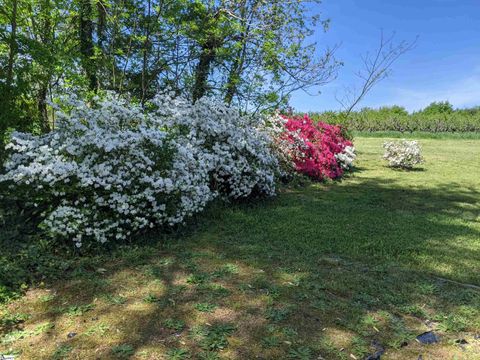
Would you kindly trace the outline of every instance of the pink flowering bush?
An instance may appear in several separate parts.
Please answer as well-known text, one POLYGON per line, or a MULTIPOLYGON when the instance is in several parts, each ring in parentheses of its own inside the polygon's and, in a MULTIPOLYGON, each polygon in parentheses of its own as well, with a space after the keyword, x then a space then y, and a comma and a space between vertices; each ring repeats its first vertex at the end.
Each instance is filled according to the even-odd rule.
POLYGON ((283 140, 287 140, 290 144, 294 145, 295 150, 290 152, 294 164, 297 171, 317 180, 334 179, 340 178, 344 172, 352 167, 355 154, 352 142, 346 139, 342 133, 342 129, 340 126, 332 125, 321 122, 314 123, 306 114, 302 117, 284 118, 284 125, 287 131, 282 134, 283 140), (300 139, 302 140, 300 145, 298 145, 300 139))

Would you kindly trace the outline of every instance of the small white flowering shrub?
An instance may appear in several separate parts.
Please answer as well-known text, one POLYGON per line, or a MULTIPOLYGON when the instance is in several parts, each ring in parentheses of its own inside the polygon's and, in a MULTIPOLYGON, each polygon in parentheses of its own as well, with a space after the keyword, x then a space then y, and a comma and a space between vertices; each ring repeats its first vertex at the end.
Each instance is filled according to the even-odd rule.
POLYGON ((110 98, 91 109, 82 101, 71 99, 68 104, 72 110, 68 114, 59 112, 57 123, 57 130, 41 137, 15 132, 7 149, 11 154, 5 165, 6 173, 0 177, 0 182, 9 182, 17 193, 22 193, 25 201, 38 204, 43 210, 43 226, 53 235, 72 238, 79 247, 85 239, 94 239, 102 243, 110 239, 124 239, 133 232, 148 227, 181 223, 185 218, 201 210, 212 197, 209 187, 208 163, 194 144, 179 142, 161 127, 154 117, 144 114, 138 107, 110 98))
POLYGON ((54 236, 72 238, 79 247, 86 240, 106 241, 112 239, 124 239, 134 232, 149 227, 178 224, 193 214, 202 210, 207 203, 218 195, 235 199, 256 195, 274 195, 278 162, 271 150, 272 139, 265 129, 263 120, 240 116, 237 111, 207 99, 198 100, 194 105, 183 99, 159 95, 149 106, 154 110, 147 112, 134 105, 110 96, 93 107, 73 97, 67 100, 65 106, 70 111, 59 111, 55 132, 46 135, 36 136, 15 132, 6 148, 11 153, 5 164, 5 174, 0 176, 0 182, 7 182, 27 205, 37 205, 42 211, 42 226, 54 236))
POLYGON ((402 140, 400 141, 394 141, 384 142, 383 146, 385 150, 383 158, 389 162, 389 166, 393 167, 409 169, 418 164, 424 162, 423 158, 421 154, 421 147, 417 141, 412 141, 402 140))
POLYGON ((157 96, 152 103, 156 106, 155 115, 174 133, 178 143, 189 144, 198 148, 203 155, 210 174, 210 184, 212 192, 231 198, 242 198, 254 195, 273 195, 275 191, 275 177, 278 170, 278 162, 271 150, 271 138, 265 130, 263 118, 241 116, 236 108, 231 108, 207 98, 200 99, 193 105, 184 99, 178 98, 173 99, 166 96, 157 96))

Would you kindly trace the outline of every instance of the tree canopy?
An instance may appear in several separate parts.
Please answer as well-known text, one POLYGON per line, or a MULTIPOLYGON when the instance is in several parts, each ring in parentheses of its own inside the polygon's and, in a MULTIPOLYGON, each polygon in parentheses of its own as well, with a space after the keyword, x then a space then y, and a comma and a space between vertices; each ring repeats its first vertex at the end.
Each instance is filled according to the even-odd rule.
POLYGON ((328 29, 328 20, 313 12, 308 3, 319 1, 239 0, 3 0, 0 10, 0 55, 1 131, 11 127, 38 132, 48 132, 54 125, 54 114, 48 103, 61 93, 73 89, 89 95, 109 90, 128 95, 143 105, 157 93, 169 90, 194 101, 205 95, 220 98, 244 111, 259 111, 285 106, 292 92, 300 89, 307 90, 335 79, 338 63, 334 57, 334 49, 322 49, 310 39, 317 25, 328 29))

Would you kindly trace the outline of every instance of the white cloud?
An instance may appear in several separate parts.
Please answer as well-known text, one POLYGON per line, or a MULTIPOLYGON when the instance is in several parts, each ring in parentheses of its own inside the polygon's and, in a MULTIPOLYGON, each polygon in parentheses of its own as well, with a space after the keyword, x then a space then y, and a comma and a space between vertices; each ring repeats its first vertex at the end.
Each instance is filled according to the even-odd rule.
POLYGON ((439 88, 426 89, 410 88, 398 88, 394 90, 394 94, 391 103, 398 104, 404 106, 411 111, 420 109, 435 101, 444 101, 448 100, 455 107, 466 107, 480 105, 480 72, 476 71, 469 76, 463 79, 454 82, 449 85, 442 84, 439 88))

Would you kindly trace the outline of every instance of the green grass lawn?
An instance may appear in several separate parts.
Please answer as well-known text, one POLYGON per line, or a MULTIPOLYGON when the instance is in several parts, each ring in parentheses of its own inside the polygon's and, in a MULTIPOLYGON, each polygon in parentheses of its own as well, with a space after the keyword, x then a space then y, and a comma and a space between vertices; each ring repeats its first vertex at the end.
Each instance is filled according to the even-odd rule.
MULTIPOLYGON (((44 282, 29 288, 25 294, 0 308, 0 353, 18 353, 20 359, 188 359, 362 359, 380 349, 385 348, 384 359, 459 359, 480 359, 480 139, 421 139, 427 163, 412 172, 388 169, 381 159, 383 138, 358 137, 355 142, 358 150, 357 172, 340 182, 285 189, 274 199, 247 204, 215 205, 182 232, 138 238, 138 245, 117 247, 106 254, 75 258, 59 251, 42 260, 39 254, 37 263, 24 270, 26 279, 30 272, 45 274, 44 282), (424 345, 414 340, 417 335, 431 330, 441 338, 438 344, 424 345)), ((17 255, 11 264, 3 257, 3 267, 17 270, 22 258, 17 255)), ((18 228, 8 230, 4 224, 3 241, 19 234, 18 228)))

